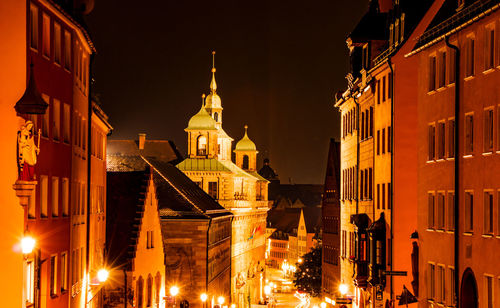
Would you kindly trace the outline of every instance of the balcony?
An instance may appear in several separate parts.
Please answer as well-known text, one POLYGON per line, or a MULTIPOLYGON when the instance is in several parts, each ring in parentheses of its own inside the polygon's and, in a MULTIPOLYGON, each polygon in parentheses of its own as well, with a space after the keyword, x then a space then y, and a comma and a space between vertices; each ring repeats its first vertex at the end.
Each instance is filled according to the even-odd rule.
POLYGON ((366 288, 368 284, 368 262, 366 261, 357 261, 356 259, 355 263, 354 278, 353 280, 355 285, 360 288, 366 288))

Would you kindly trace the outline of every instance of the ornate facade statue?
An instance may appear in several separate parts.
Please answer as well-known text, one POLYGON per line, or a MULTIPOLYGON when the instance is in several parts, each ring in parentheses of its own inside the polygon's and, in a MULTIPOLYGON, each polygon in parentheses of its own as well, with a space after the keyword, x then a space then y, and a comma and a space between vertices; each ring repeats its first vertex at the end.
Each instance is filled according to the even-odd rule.
POLYGON ((34 167, 37 162, 37 157, 40 151, 39 147, 40 145, 40 132, 38 133, 38 137, 37 144, 35 144, 34 131, 34 125, 32 121, 26 121, 25 123, 18 132, 17 141, 18 167, 19 180, 26 181, 31 181, 35 180, 35 176, 34 167))

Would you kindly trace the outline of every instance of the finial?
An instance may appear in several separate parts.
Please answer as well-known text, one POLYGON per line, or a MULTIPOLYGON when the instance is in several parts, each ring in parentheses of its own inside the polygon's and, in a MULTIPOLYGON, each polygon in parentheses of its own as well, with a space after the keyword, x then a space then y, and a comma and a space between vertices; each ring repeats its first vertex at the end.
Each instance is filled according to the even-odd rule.
POLYGON ((217 89, 217 85, 215 79, 215 71, 216 73, 215 64, 215 51, 212 51, 212 71, 211 69, 212 75, 212 80, 210 84, 210 88, 212 93, 215 93, 217 89))
POLYGON ((247 135, 248 125, 244 125, 245 131, 245 135, 247 135))
POLYGON ((201 97, 202 99, 202 107, 206 106, 205 105, 205 99, 206 95, 203 93, 201 97))

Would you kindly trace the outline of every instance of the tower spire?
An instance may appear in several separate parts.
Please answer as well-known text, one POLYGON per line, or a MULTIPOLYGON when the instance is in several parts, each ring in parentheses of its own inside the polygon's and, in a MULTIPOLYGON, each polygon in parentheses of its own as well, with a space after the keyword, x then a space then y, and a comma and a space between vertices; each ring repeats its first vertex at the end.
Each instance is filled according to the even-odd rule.
POLYGON ((205 107, 205 96, 204 92, 201 96, 202 100, 202 107, 205 107))
POLYGON ((210 88, 212 93, 215 93, 217 89, 217 85, 215 79, 215 74, 216 70, 215 65, 215 51, 212 51, 212 79, 210 84, 210 88))

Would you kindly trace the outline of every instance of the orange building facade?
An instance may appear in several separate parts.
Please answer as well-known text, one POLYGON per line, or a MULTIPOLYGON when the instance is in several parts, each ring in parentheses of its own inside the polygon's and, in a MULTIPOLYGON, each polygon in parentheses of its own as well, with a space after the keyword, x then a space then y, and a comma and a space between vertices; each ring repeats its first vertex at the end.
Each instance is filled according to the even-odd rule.
POLYGON ((459 307, 500 307, 500 269, 498 262, 500 254, 500 109, 498 93, 500 56, 499 47, 500 14, 498 1, 459 2, 445 1, 433 23, 419 39, 417 47, 406 56, 421 68, 418 75, 418 165, 418 229, 420 249, 421 296, 419 307, 455 306, 458 302, 459 307))

